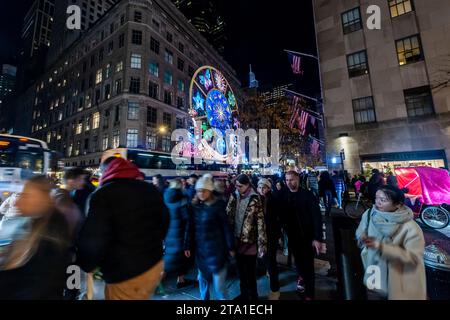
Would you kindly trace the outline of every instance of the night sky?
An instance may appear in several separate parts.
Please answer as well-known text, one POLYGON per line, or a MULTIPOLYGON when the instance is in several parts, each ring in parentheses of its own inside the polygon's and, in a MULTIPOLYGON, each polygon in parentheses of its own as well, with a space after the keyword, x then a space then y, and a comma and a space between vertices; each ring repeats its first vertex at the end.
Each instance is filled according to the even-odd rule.
MULTIPOLYGON (((249 64, 251 64, 262 88, 273 85, 290 83, 294 83, 296 90, 306 94, 313 95, 317 94, 318 81, 315 60, 303 59, 305 74, 300 77, 292 75, 287 55, 283 49, 315 54, 315 38, 311 0, 278 0, 274 1, 260 0, 216 0, 217 5, 222 13, 227 25, 228 41, 226 45, 225 58, 237 72, 243 86, 248 86, 248 78, 249 64)), ((20 41, 20 34, 23 18, 33 0, 22 0, 18 1, 0 1, 0 63, 14 63, 20 41)))

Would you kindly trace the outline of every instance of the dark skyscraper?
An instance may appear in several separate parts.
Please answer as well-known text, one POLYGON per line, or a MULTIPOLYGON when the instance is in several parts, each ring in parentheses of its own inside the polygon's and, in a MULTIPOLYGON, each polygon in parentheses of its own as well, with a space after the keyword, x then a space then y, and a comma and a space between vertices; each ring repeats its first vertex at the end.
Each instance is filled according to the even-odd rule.
POLYGON ((44 71, 45 59, 50 43, 53 24, 54 10, 54 6, 55 0, 35 0, 32 4, 25 17, 22 30, 21 39, 21 48, 19 53, 18 78, 18 91, 20 92, 24 90, 44 71))
POLYGON ((219 53, 223 54, 225 49, 226 35, 225 29, 226 27, 225 23, 217 7, 212 0, 172 0, 176 6, 196 28, 219 53))

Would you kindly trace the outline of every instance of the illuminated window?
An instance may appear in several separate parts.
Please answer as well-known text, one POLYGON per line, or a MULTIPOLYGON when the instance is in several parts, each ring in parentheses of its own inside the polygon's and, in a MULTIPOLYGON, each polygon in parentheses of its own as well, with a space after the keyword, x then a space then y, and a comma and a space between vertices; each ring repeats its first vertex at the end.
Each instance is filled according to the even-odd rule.
POLYGON ((421 43, 419 38, 417 35, 396 41, 396 45, 399 65, 404 65, 415 62, 423 60, 423 55, 421 47, 421 43))
POLYGON ((180 92, 184 92, 185 90, 185 84, 183 80, 178 80, 178 89, 180 92))
POLYGON ((164 83, 170 85, 174 84, 173 83, 173 76, 171 72, 167 71, 166 71, 164 75, 164 83))
POLYGON ((120 143, 120 132, 121 131, 117 130, 115 132, 114 130, 113 137, 113 143, 112 148, 114 148, 114 149, 119 147, 120 143))
POLYGON ((102 141, 102 150, 104 151, 108 149, 109 139, 108 134, 104 134, 102 141))
POLYGON ((138 130, 136 129, 128 129, 127 132, 127 147, 130 148, 136 148, 138 144, 138 130))
POLYGON ((93 119, 93 123, 92 127, 93 129, 97 129, 99 127, 100 121, 100 114, 101 113, 97 112, 95 114, 94 112, 93 119))
POLYGON ((96 82, 94 83, 98 84, 102 82, 102 69, 99 69, 96 74, 96 82))
POLYGON ((405 14, 414 10, 412 1, 410 0, 387 0, 389 1, 390 13, 392 18, 405 14))
POLYGON ((128 120, 138 120, 139 116, 139 104, 135 102, 129 102, 128 105, 128 120))
POLYGON ((116 68, 116 72, 121 72, 123 69, 123 63, 121 60, 118 64, 117 62, 116 68))
POLYGON ((173 64, 173 54, 170 50, 166 49, 165 52, 165 61, 171 64, 173 64))
POLYGON ((150 63, 149 66, 149 70, 150 74, 151 74, 157 77, 159 76, 159 64, 155 62, 156 63, 150 63))
POLYGON ((132 54, 131 57, 131 68, 136 69, 141 69, 142 57, 140 54, 132 54))
POLYGON ((110 78, 111 74, 111 64, 108 64, 106 68, 105 77, 106 79, 110 78))
POLYGON ((83 120, 79 120, 79 121, 76 128, 76 133, 77 135, 82 133, 83 124, 83 120))
POLYGON ((146 145, 147 149, 154 150, 156 150, 157 146, 157 137, 156 133, 152 131, 148 131, 146 135, 146 145))

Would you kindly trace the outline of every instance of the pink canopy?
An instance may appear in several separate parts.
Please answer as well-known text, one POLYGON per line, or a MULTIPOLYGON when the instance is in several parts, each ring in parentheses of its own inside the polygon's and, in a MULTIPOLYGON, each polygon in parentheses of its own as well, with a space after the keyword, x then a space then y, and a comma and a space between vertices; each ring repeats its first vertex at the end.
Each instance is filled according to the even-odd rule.
POLYGON ((423 204, 431 205, 450 204, 450 176, 447 170, 428 167, 410 167, 408 168, 399 168, 395 169, 395 175, 396 173, 399 188, 408 188, 409 190, 408 195, 421 196, 423 204))

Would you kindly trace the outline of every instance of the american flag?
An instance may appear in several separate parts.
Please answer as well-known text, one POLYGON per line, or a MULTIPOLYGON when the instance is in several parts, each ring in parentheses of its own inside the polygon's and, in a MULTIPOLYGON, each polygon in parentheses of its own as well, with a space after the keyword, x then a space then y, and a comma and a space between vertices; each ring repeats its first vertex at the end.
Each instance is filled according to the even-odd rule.
POLYGON ((294 74, 303 74, 303 71, 301 67, 301 57, 291 53, 289 53, 290 58, 291 62, 291 66, 294 74))
POLYGON ((293 98, 293 106, 296 107, 300 106, 302 99, 297 96, 294 95, 293 98))
POLYGON ((302 111, 300 116, 298 119, 298 127, 302 135, 305 135, 306 133, 307 126, 309 118, 309 114, 303 110, 302 111))
POLYGON ((289 124, 289 126, 292 130, 294 128, 295 124, 297 121, 299 110, 299 108, 295 108, 293 111, 289 124))
POLYGON ((311 154, 316 155, 319 153, 319 149, 320 145, 316 139, 313 139, 313 141, 311 145, 311 154))

